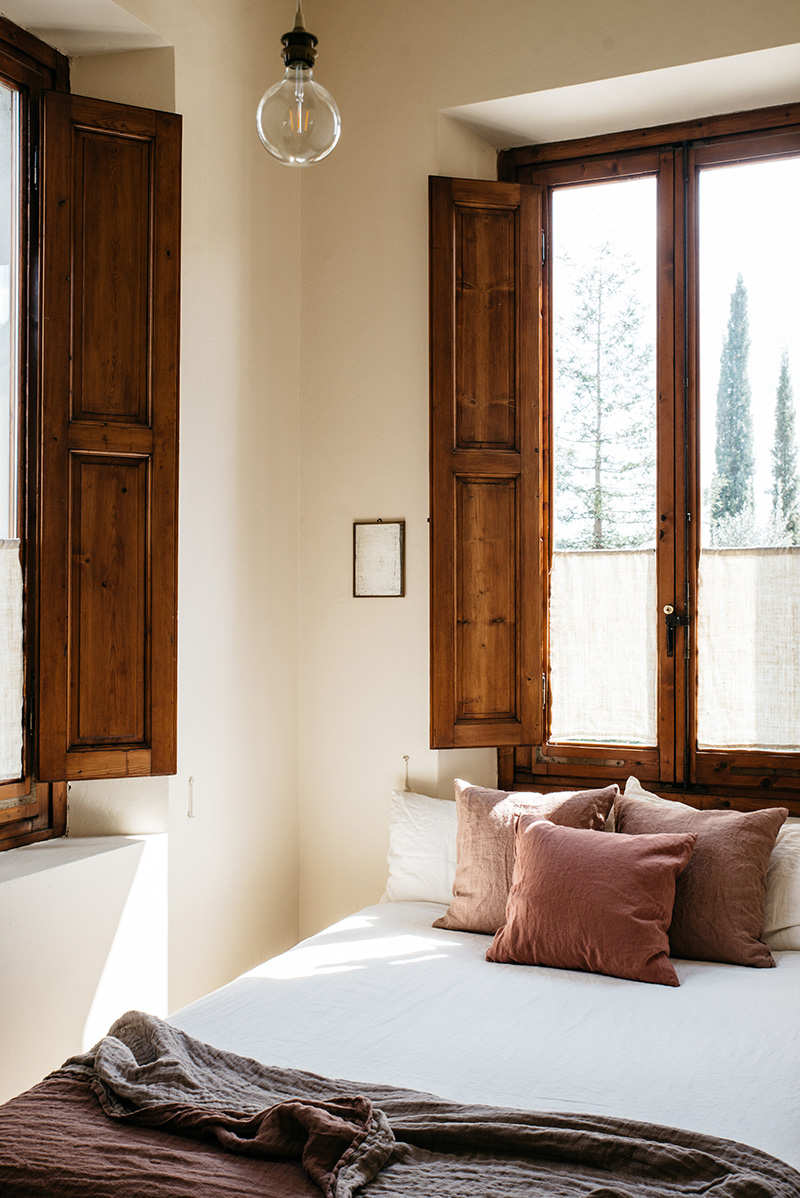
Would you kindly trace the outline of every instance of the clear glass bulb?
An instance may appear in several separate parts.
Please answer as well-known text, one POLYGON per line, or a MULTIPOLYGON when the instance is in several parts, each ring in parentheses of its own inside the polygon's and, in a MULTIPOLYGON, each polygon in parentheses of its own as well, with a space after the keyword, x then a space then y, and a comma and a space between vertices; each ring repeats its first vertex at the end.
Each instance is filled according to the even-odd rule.
POLYGON ((268 90, 260 101, 256 121, 259 138, 266 149, 282 163, 294 166, 306 166, 323 159, 331 152, 339 139, 341 124, 338 107, 328 91, 314 81, 312 67, 300 64, 287 66, 283 80, 268 90))

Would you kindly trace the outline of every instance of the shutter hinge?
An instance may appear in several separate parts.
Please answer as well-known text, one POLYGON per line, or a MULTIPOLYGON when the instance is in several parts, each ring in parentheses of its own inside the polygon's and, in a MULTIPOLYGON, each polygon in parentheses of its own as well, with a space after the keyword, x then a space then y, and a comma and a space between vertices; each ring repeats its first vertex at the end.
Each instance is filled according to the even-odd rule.
POLYGON ((546 709, 547 701, 547 678, 545 673, 543 671, 542 676, 542 706, 544 711, 546 709))
POLYGON ((541 239, 541 246, 542 256, 541 261, 544 266, 546 259, 546 235, 544 230, 542 230, 541 239))

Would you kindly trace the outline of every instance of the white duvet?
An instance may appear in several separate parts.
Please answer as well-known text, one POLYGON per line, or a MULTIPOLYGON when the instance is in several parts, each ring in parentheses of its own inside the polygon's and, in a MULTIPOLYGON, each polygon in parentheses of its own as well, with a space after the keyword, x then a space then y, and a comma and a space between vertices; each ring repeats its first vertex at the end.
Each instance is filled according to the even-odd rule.
POLYGON ((446 908, 432 903, 385 903, 360 911, 174 1015, 171 1022, 198 1038, 262 1062, 304 1069, 334 1077, 385 1083, 426 1091, 453 1100, 546 1110, 603 1113, 710 1133, 754 1145, 800 1168, 800 952, 776 953, 777 969, 758 969, 717 964, 674 961, 681 988, 664 987, 569 971, 488 963, 483 959, 490 937, 435 929, 429 926, 446 908))

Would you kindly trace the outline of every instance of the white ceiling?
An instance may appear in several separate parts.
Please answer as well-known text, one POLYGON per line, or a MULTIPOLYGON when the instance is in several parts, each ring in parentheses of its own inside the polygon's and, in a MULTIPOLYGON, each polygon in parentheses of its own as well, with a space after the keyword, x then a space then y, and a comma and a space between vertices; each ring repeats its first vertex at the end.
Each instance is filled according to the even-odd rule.
POLYGON ((459 121, 496 149, 583 137, 768 106, 800 100, 800 45, 789 45, 711 61, 695 63, 640 74, 476 103, 445 110, 445 114, 459 121))
MULTIPOLYGON (((800 45, 792 45, 622 77, 475 103, 445 110, 445 114, 459 121, 496 149, 581 137, 800 100, 800 45)), ((169 43, 113 0, 0 0, 2 14, 70 57, 128 50, 159 48, 169 43)))
POLYGON ((0 0, 0 10, 3 15, 70 57, 112 52, 157 48, 167 45, 164 39, 131 14, 111 0, 0 0))

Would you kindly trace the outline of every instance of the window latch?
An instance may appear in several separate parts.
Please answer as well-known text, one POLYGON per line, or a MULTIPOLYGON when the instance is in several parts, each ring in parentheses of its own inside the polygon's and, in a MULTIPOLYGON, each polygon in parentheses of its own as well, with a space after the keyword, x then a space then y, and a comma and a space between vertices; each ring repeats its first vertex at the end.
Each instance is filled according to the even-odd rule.
POLYGON ((674 607, 668 604, 664 606, 663 611, 665 616, 666 632, 666 642, 667 656, 671 658, 674 654, 674 642, 675 630, 679 625, 688 626, 689 622, 688 616, 675 611, 674 607))

